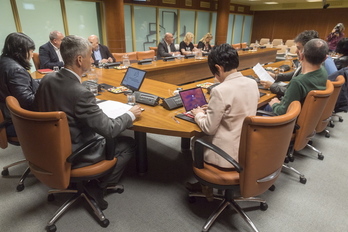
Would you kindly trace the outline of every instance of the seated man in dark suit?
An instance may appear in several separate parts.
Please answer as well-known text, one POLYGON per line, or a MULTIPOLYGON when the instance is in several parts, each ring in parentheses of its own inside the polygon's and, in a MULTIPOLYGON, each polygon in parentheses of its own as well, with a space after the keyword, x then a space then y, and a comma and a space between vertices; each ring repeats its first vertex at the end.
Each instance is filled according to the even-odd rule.
MULTIPOLYGON (((103 193, 107 186, 111 184, 114 186, 119 180, 127 163, 135 153, 135 144, 133 138, 118 135, 126 129, 132 126, 132 121, 141 116, 141 109, 139 105, 134 106, 128 111, 122 115, 116 118, 109 118, 99 107, 96 102, 95 96, 86 87, 81 84, 81 77, 84 73, 88 72, 91 66, 91 58, 92 48, 88 40, 81 37, 71 35, 64 38, 61 45, 61 53, 65 64, 63 68, 57 72, 47 74, 42 80, 35 96, 35 102, 38 110, 42 112, 51 111, 63 111, 67 114, 70 130, 72 146, 73 151, 87 142, 101 136, 112 142, 114 156, 118 159, 115 167, 112 172, 108 175, 98 179, 98 181, 91 181, 85 185, 86 189, 96 201, 101 209, 106 209, 108 204, 103 198, 103 193)), ((106 147, 110 148, 110 143, 105 144, 105 140, 101 140, 93 150, 101 151, 97 153, 87 150, 84 154, 77 162, 72 163, 72 168, 82 167, 99 162, 105 159, 106 147)))
POLYGON ((157 58, 158 60, 163 58, 164 57, 170 57, 174 55, 174 54, 178 54, 181 52, 178 52, 175 48, 173 41, 174 41, 173 35, 170 33, 166 33, 163 39, 158 45, 157 54, 157 58))
POLYGON ((109 50, 108 47, 103 45, 99 44, 99 39, 96 35, 92 35, 88 37, 88 41, 91 43, 92 47, 92 54, 93 64, 97 65, 100 63, 104 63, 113 62, 117 61, 115 59, 109 50))
POLYGON ((39 49, 40 69, 53 69, 54 66, 58 66, 60 68, 64 66, 63 60, 60 53, 60 46, 61 42, 64 37, 64 36, 61 32, 57 31, 54 31, 50 32, 49 37, 50 41, 40 47, 39 49))

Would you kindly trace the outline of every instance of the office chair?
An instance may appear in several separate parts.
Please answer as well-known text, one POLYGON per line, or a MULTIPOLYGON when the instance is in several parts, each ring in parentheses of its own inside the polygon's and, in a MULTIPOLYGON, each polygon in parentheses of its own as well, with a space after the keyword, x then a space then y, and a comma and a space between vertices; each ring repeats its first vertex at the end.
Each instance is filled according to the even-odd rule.
POLYGON ((51 188, 57 189, 49 192, 48 201, 55 199, 53 193, 74 193, 71 199, 64 203, 53 216, 46 226, 46 230, 52 232, 56 231, 55 223, 58 219, 75 201, 81 197, 85 199, 89 204, 98 218, 102 227, 107 227, 109 223, 98 205, 85 189, 84 184, 89 181, 99 178, 109 173, 116 164, 117 158, 113 158, 113 153, 106 153, 106 159, 95 164, 75 169, 71 169, 71 163, 84 151, 95 145, 101 138, 95 140, 91 140, 71 154, 72 148, 69 128, 66 114, 63 112, 33 112, 21 108, 17 100, 14 97, 10 96, 6 98, 7 105, 11 113, 12 120, 16 128, 17 135, 21 145, 24 155, 28 162, 32 173, 44 184, 51 188))
POLYGON ((33 57, 32 57, 34 65, 37 71, 38 70, 40 69, 40 64, 39 53, 33 53, 33 57))
MULTIPOLYGON (((254 231, 258 231, 256 227, 251 220, 236 202, 245 201, 260 202, 260 207, 262 211, 267 210, 268 206, 265 200, 255 197, 263 193, 269 189, 274 190, 273 184, 279 176, 292 134, 296 119, 300 112, 301 108, 301 104, 297 101, 291 103, 286 114, 274 117, 250 116, 246 117, 243 123, 240 140, 239 155, 239 163, 218 147, 201 139, 197 139, 194 143, 194 158, 193 169, 194 175, 201 184, 213 188, 225 191, 224 196, 216 195, 213 198, 222 200, 220 206, 211 215, 203 227, 203 231, 208 231, 213 223, 226 207, 230 205, 248 224, 254 231), (204 162, 204 149, 211 149, 226 160, 233 165, 234 169, 223 169, 216 166, 204 162), (240 190, 240 196, 237 195, 238 190, 240 190)), ((189 192, 190 202, 194 202, 195 197, 206 197, 201 193, 195 193, 189 192)))
POLYGON ((144 51, 136 52, 137 56, 137 60, 149 59, 153 59, 155 55, 155 51, 153 50, 147 50, 149 51, 144 51))
POLYGON ((334 111, 335 105, 336 103, 342 87, 345 82, 345 78, 341 75, 336 78, 336 81, 332 82, 334 88, 333 92, 329 98, 329 99, 318 123, 315 129, 317 133, 321 133, 321 132, 325 131, 325 137, 329 138, 330 134, 329 130, 326 129, 327 127, 330 123, 332 116, 332 112, 334 111))
POLYGON ((154 50, 155 52, 156 57, 157 55, 157 49, 159 48, 155 47, 149 47, 149 50, 154 50))
POLYGON ((268 38, 261 38, 260 41, 260 45, 264 45, 270 43, 270 39, 268 38))
POLYGON ((282 39, 273 39, 272 44, 274 47, 278 46, 279 45, 283 45, 284 44, 282 39))
POLYGON ((293 41, 295 40, 286 40, 285 45, 287 45, 288 48, 289 46, 289 48, 293 46, 296 46, 295 42, 293 41))
MULTIPOLYGON (((9 124, 13 124, 11 120, 5 120, 1 110, 0 111, 0 148, 5 149, 8 147, 8 143, 12 144, 13 145, 20 146, 19 142, 17 137, 8 137, 6 132, 6 128, 9 124)), ((28 166, 20 178, 16 188, 18 192, 24 190, 25 186, 24 185, 24 181, 30 172, 30 168, 28 166)), ((3 169, 1 173, 2 176, 8 176, 9 174, 9 168, 23 163, 27 162, 26 159, 22 159, 22 160, 12 163, 3 167, 3 169)))
POLYGON ((113 53, 112 54, 116 60, 116 62, 122 62, 123 60, 123 56, 126 54, 127 54, 130 61, 136 61, 137 59, 137 52, 131 52, 127 53, 113 53))

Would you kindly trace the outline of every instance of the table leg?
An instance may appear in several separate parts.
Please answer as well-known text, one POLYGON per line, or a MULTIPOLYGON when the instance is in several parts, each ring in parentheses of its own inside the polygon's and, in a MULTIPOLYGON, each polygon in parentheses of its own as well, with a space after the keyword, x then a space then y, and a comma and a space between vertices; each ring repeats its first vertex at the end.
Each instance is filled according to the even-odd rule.
POLYGON ((139 175, 143 175, 146 174, 148 168, 147 153, 147 143, 146 134, 145 132, 141 132, 135 131, 134 134, 137 145, 136 154, 136 168, 139 175))
POLYGON ((190 140, 192 139, 188 138, 181 138, 181 149, 184 150, 190 150, 190 140))

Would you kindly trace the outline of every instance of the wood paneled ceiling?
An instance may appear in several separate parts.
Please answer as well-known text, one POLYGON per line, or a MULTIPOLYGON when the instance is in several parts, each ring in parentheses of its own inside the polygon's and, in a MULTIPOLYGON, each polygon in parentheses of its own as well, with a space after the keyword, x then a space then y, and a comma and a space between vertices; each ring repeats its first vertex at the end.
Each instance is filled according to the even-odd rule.
POLYGON ((348 0, 312 0, 231 0, 230 2, 232 3, 246 5, 252 7, 249 9, 253 11, 276 10, 280 10, 301 9, 323 9, 324 2, 326 2, 326 4, 330 4, 328 8, 348 8, 348 0))

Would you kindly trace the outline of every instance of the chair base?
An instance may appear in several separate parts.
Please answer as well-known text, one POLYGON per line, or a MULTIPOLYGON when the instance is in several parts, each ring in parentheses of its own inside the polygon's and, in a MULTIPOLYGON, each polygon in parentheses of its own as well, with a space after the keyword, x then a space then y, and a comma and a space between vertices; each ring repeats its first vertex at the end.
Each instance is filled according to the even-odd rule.
MULTIPOLYGON (((24 181, 29 174, 30 173, 30 169, 28 166, 20 178, 16 188, 19 192, 24 190, 25 186, 24 185, 24 181)), ((7 170, 11 167, 27 162, 27 160, 25 159, 18 161, 10 164, 6 166, 4 166, 2 172, 1 171, 2 176, 8 176, 9 174, 9 170, 7 170)))
POLYGON ((300 183, 305 184, 306 184, 307 179, 306 179, 304 175, 294 168, 286 164, 283 164, 283 168, 284 168, 293 172, 294 172, 299 175, 300 181, 300 183))
MULTIPOLYGON (((243 210, 236 202, 246 201, 255 202, 259 202, 260 204, 260 209, 264 211, 267 210, 268 206, 265 200, 262 199, 257 197, 252 197, 248 198, 238 197, 230 198, 233 194, 232 190, 231 189, 227 189, 226 191, 225 189, 225 195, 220 195, 214 194, 214 199, 222 201, 218 208, 213 212, 207 220, 202 229, 202 231, 208 231, 217 218, 223 211, 227 206, 231 206, 255 232, 259 232, 258 231, 256 227, 251 220, 243 210)), ((203 193, 191 192, 189 194, 189 200, 191 203, 194 202, 193 198, 197 197, 201 197, 205 198, 206 197, 203 193)))
MULTIPOLYGON (((80 198, 84 198, 92 209, 94 213, 98 219, 101 226, 105 228, 109 225, 109 221, 105 216, 100 208, 97 204, 95 200, 88 195, 85 191, 81 183, 77 183, 78 187, 78 190, 73 189, 73 190, 68 189, 62 190, 49 190, 48 201, 53 201, 54 199, 54 195, 52 194, 61 193, 73 193, 74 195, 59 208, 52 217, 47 224, 46 229, 46 231, 51 232, 55 232, 57 229, 55 225, 56 221, 63 215, 63 213, 67 211, 72 204, 80 198)), ((124 190, 122 185, 118 185, 116 186, 108 187, 107 190, 115 192, 122 193, 124 190)))

